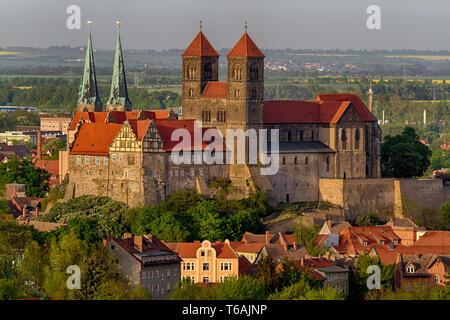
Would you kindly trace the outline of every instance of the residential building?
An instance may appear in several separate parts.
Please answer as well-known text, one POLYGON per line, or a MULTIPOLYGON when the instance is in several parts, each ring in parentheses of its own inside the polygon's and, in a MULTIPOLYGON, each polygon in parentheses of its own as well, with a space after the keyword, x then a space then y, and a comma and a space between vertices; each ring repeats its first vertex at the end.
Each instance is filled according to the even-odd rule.
POLYGON ((424 286, 436 285, 443 286, 450 281, 450 254, 443 255, 428 253, 430 254, 405 254, 399 253, 397 255, 394 278, 396 288, 404 286, 409 290, 411 289, 413 283, 415 283, 424 286))
POLYGON ((150 235, 138 236, 134 236, 130 234, 124 234, 123 239, 109 238, 104 241, 105 245, 113 254, 116 258, 122 270, 132 285, 140 285, 149 290, 153 299, 158 300, 167 298, 174 289, 180 278, 180 259, 176 252, 172 251, 162 242, 154 236, 150 235))
POLYGON ((211 242, 205 239, 203 242, 197 241, 189 243, 165 243, 170 249, 177 253, 181 259, 181 279, 188 278, 195 283, 214 283, 221 282, 228 277, 237 277, 244 272, 249 272, 249 267, 247 262, 241 260, 241 266, 246 268, 242 270, 239 269, 240 264, 240 260, 237 254, 232 249, 228 240, 224 242, 211 242))
POLYGON ((70 118, 46 117, 44 117, 40 119, 40 131, 59 131, 66 135, 67 135, 67 131, 70 123, 72 119, 70 118))

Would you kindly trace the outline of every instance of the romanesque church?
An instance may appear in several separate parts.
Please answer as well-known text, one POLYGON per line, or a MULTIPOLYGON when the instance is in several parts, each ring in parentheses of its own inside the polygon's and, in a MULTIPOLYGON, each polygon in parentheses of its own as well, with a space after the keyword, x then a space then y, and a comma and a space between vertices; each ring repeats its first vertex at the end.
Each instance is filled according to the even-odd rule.
MULTIPOLYGON (((77 110, 69 127, 67 151, 62 158, 62 166, 67 168, 69 182, 66 193, 66 199, 88 194, 108 196, 134 207, 153 204, 165 200, 174 192, 180 189, 194 189, 205 195, 214 196, 214 192, 209 186, 214 179, 225 181, 233 187, 229 197, 244 197, 258 188, 264 192, 271 203, 323 200, 321 181, 340 181, 344 180, 365 181, 380 177, 380 163, 381 131, 374 116, 355 94, 330 94, 318 95, 314 101, 264 101, 264 55, 246 31, 227 55, 227 82, 218 82, 219 64, 219 55, 201 30, 182 54, 182 112, 178 116, 172 111, 150 110, 134 110, 128 95, 124 62, 119 33, 117 41, 110 97, 104 108, 98 94, 91 35, 87 47, 83 80, 80 90, 77 110), (201 121, 201 130, 211 129, 216 130, 224 137, 226 129, 279 129, 279 173, 271 176, 261 176, 258 165, 210 164, 203 163, 175 164, 169 156, 178 143, 170 138, 175 129, 183 128, 193 133, 196 129, 197 121, 201 121)), ((200 148, 206 148, 207 144, 203 143, 200 148)))

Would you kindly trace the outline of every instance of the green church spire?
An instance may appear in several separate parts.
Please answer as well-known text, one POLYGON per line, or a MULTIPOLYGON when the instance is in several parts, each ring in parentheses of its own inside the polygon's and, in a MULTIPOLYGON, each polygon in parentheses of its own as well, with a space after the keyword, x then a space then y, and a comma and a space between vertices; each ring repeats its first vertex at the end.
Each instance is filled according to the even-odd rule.
POLYGON ((99 97, 96 76, 94 58, 91 35, 91 25, 89 21, 89 33, 88 44, 86 49, 85 64, 84 69, 83 80, 79 90, 78 103, 77 101, 79 111, 101 111, 102 104, 99 97))
POLYGON ((126 75, 124 65, 123 58, 120 35, 120 25, 118 21, 117 24, 119 29, 117 39, 115 57, 113 73, 112 78, 111 90, 110 97, 107 103, 109 110, 130 111, 132 105, 130 99, 129 101, 126 79, 126 75))

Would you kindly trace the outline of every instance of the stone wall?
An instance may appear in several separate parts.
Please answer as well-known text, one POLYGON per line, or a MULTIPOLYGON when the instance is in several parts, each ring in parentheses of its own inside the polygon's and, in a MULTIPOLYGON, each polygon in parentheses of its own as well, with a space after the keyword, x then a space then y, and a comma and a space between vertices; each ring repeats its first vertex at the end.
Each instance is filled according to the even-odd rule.
POLYGON ((319 195, 321 201, 327 201, 340 206, 344 207, 347 219, 352 219, 358 215, 370 212, 376 212, 380 213, 384 211, 395 213, 396 216, 402 217, 404 208, 412 202, 415 207, 433 209, 439 209, 443 202, 450 201, 450 192, 444 189, 442 180, 438 179, 430 179, 426 180, 418 179, 320 179, 319 184, 319 195))

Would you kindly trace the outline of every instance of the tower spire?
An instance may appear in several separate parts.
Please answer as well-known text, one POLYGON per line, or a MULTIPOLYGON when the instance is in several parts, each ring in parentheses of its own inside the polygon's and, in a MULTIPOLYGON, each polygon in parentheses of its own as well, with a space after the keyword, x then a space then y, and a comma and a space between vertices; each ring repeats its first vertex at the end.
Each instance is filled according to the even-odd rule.
POLYGON ((91 33, 92 25, 91 27, 92 22, 88 21, 89 28, 89 32, 88 43, 86 50, 85 63, 82 83, 80 87, 77 104, 78 106, 78 111, 101 111, 102 102, 99 97, 96 76, 94 57, 92 43, 91 33))
POLYGON ((129 101, 127 86, 125 69, 123 60, 123 56, 121 44, 120 31, 120 23, 121 22, 117 21, 118 32, 116 46, 115 56, 112 79, 110 97, 107 103, 107 107, 109 111, 130 111, 132 105, 130 99, 129 101))

